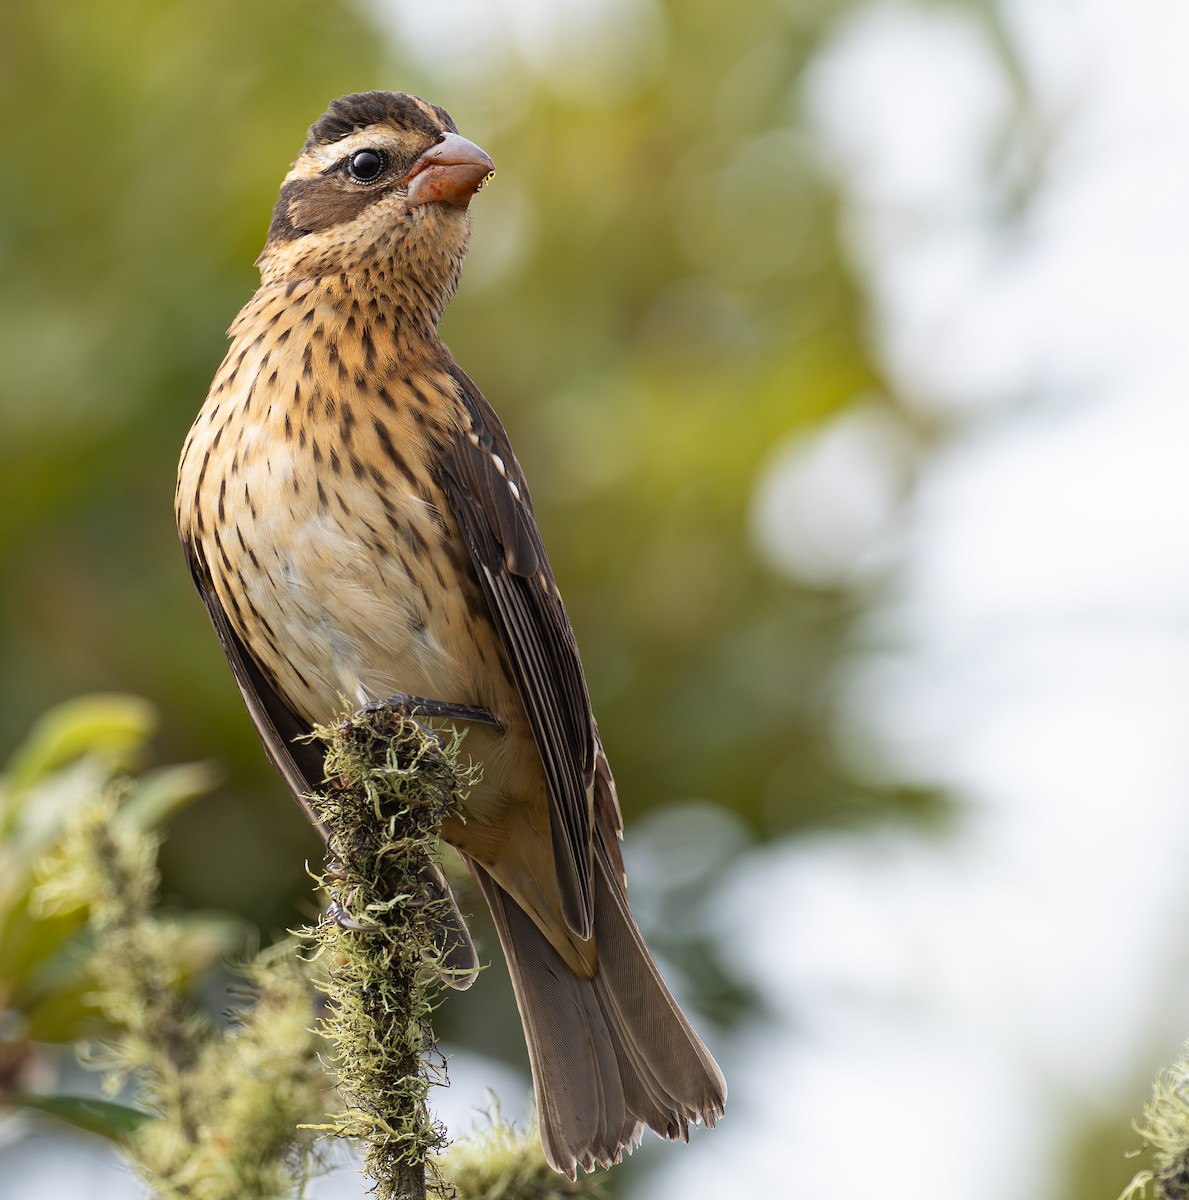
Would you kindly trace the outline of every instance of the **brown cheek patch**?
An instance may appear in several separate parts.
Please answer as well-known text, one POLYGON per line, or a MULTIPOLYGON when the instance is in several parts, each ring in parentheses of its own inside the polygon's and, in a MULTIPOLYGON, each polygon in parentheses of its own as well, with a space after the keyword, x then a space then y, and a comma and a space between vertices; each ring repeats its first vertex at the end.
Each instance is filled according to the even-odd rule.
POLYGON ((344 190, 329 179, 295 179, 283 186, 278 198, 269 232, 269 241, 288 242, 304 234, 326 229, 353 220, 384 192, 373 190, 354 189, 344 190))

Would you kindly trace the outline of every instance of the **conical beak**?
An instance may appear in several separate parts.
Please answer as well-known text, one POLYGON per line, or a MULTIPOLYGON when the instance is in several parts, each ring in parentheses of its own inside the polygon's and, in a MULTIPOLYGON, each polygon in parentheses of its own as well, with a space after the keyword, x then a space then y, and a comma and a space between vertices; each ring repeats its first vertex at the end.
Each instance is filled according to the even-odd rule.
POLYGON ((442 139, 418 158, 408 174, 408 205, 413 206, 429 203, 442 203, 465 209, 474 195, 494 172, 494 165, 491 159, 480 147, 456 134, 446 133, 442 139))

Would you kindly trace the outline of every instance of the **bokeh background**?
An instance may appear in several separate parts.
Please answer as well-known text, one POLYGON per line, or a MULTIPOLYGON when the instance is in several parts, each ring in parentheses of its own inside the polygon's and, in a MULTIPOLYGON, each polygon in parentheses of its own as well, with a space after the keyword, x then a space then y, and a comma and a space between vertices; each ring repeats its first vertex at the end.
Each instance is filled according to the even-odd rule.
MULTIPOLYGON (((8 751, 52 703, 91 690, 136 692, 159 708, 158 761, 215 760, 224 782, 174 820, 163 858, 170 903, 238 913, 268 936, 308 916, 314 841, 264 760, 176 547, 171 502, 177 451, 226 345, 222 332, 249 294, 276 190, 309 125, 335 95, 375 87, 413 90, 445 105, 499 167, 474 207, 473 250, 443 335, 503 416, 524 466, 579 640, 629 825, 626 847, 636 910, 671 979, 723 1064, 732 1090, 727 1120, 687 1148, 648 1144, 615 1177, 620 1198, 954 1194, 972 1200, 1081 1200, 1118 1195, 1135 1168, 1125 1157, 1152 1075, 1189 1033, 1189 555, 1189 343, 1183 285, 1189 274, 1189 9, 1179 0, 397 0, 125 0, 57 5, 5 0, 0 28, 0 751, 8 751)), ((528 1082, 511 999, 496 967, 442 1014, 455 1080, 441 1106, 458 1129, 494 1086, 508 1113, 523 1113, 528 1082)), ((0 1122, 0 1174, 15 1195, 129 1197, 136 1189, 102 1145, 33 1118, 0 1122)), ((321 1198, 362 1194, 348 1169, 318 1183, 321 1198)))

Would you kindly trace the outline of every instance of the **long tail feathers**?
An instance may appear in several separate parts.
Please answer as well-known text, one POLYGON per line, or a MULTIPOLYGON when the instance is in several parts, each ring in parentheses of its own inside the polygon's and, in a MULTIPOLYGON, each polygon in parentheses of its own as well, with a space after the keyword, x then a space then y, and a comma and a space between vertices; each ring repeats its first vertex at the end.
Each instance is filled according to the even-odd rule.
POLYGON ((721 1072, 666 988, 634 922, 606 851, 596 838, 594 931, 600 964, 592 980, 577 976, 526 914, 480 865, 467 860, 490 906, 508 964, 526 1035, 545 1156, 553 1167, 573 1179, 578 1165, 587 1170, 617 1162, 638 1143, 646 1125, 665 1138, 688 1138, 690 1123, 714 1124, 723 1111, 726 1089, 721 1072))

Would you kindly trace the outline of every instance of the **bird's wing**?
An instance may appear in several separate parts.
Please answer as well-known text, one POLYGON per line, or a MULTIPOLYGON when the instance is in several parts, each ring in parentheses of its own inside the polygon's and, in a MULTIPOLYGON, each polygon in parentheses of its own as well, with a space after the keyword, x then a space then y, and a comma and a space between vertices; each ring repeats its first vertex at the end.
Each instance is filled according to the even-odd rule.
POLYGON ((461 528, 528 715, 546 775, 553 816, 553 846, 564 918, 577 936, 590 937, 593 919, 592 846, 593 803, 598 743, 577 644, 551 570, 533 512, 525 480, 498 417, 466 374, 454 364, 450 365, 466 415, 465 425, 443 450, 443 486, 452 511, 461 528))
POLYGON ((248 711, 269 757, 307 817, 325 840, 327 831, 307 798, 310 793, 320 788, 324 780, 323 749, 307 741, 310 729, 282 700, 259 667, 234 629, 217 595, 199 546, 183 536, 183 548, 192 578, 214 626, 248 711))

